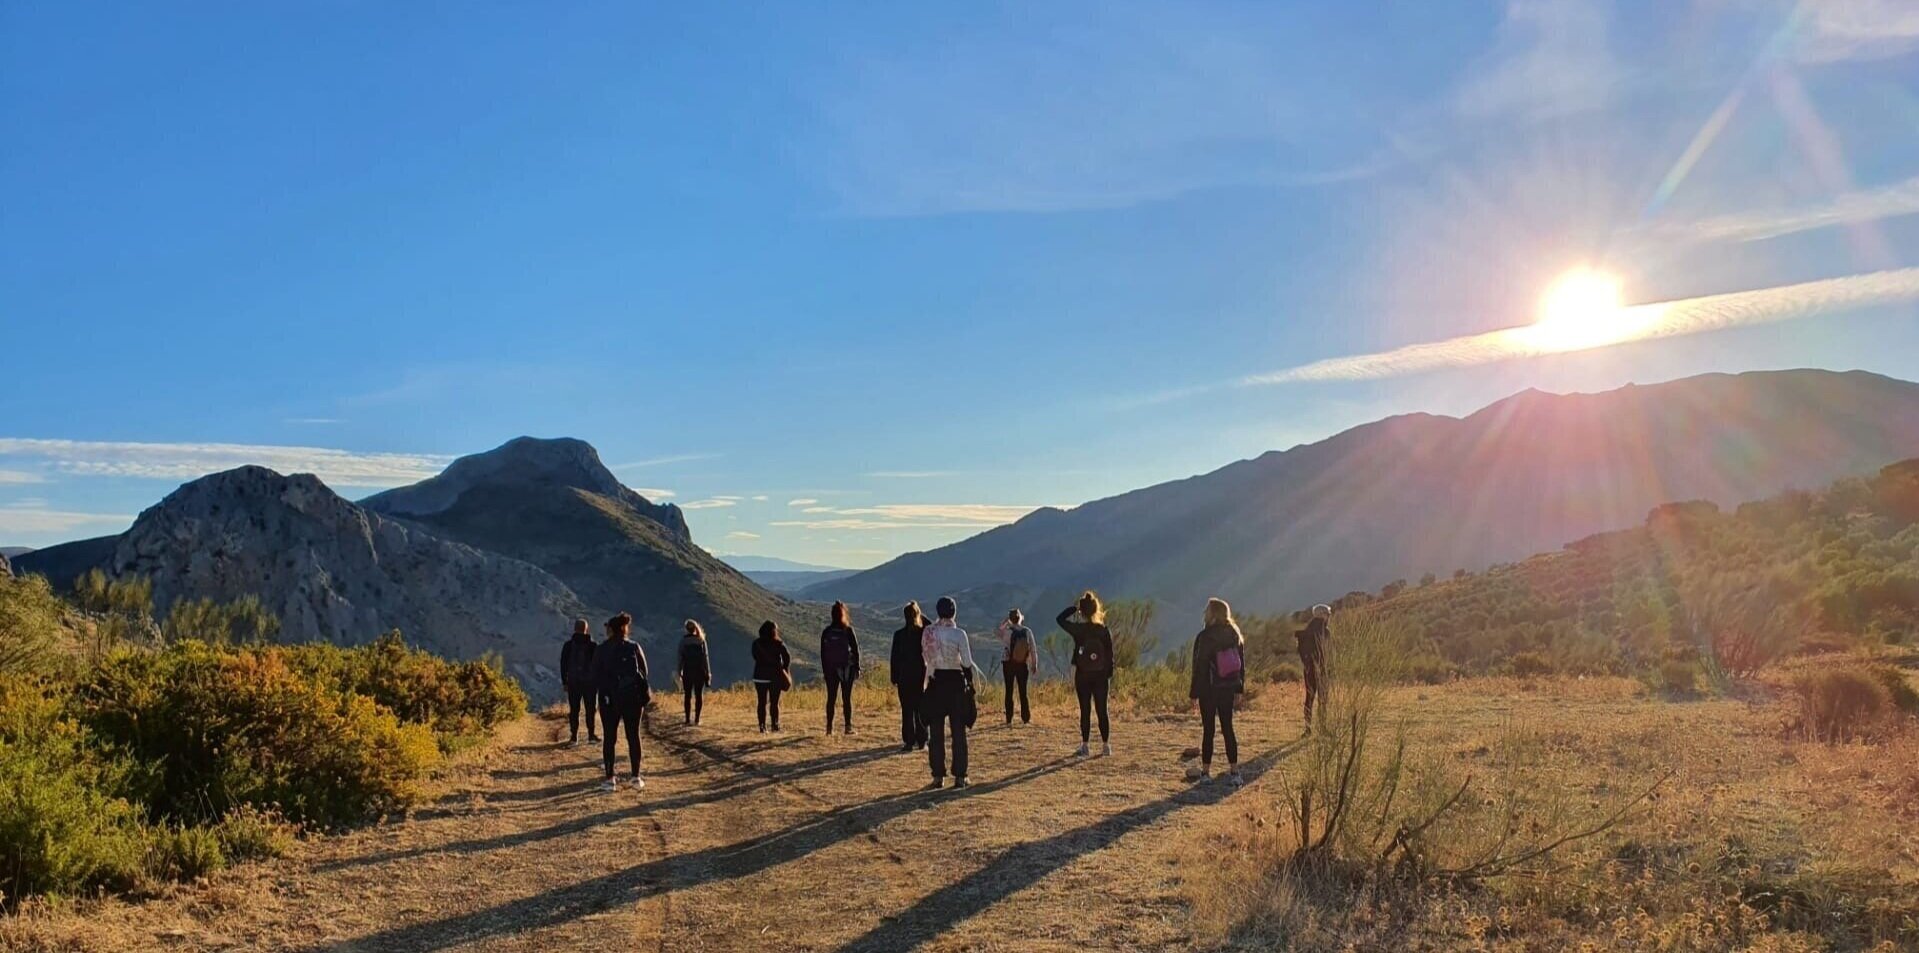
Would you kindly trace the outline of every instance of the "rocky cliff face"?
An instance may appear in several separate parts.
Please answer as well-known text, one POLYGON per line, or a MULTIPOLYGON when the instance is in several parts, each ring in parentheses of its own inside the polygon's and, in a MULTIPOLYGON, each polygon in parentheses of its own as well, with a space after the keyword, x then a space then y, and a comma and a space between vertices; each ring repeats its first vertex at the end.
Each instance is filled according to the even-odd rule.
POLYGON ((530 488, 572 488, 617 501, 664 528, 669 534, 690 542, 690 533, 681 510, 673 504, 655 504, 623 485, 603 463, 594 447, 579 439, 519 437, 489 452, 461 457, 440 474, 419 483, 383 492, 363 501, 368 508, 394 516, 414 518, 430 517, 455 507, 465 494, 475 489, 508 484, 530 488))
POLYGON ((571 618, 589 609, 561 580, 525 562, 439 538, 348 502, 311 475, 284 476, 261 467, 244 467, 189 482, 143 514, 116 542, 106 568, 114 575, 145 575, 153 581, 156 610, 162 613, 176 600, 206 597, 223 601, 253 593, 282 620, 282 639, 359 644, 397 627, 415 644, 451 657, 472 658, 496 650, 536 698, 551 697, 556 684, 551 673, 561 637, 571 618))

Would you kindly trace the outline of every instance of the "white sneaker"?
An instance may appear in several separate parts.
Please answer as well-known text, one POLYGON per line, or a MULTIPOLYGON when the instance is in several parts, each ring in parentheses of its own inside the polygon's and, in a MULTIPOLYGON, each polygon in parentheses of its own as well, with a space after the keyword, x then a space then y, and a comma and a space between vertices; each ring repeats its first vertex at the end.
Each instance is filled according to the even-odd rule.
POLYGON ((603 792, 612 792, 618 789, 616 782, 613 778, 606 778, 600 783, 599 790, 603 792))
POLYGON ((1089 756, 1090 752, 1088 745, 1083 743, 1076 751, 1075 756, 1083 758, 1089 756))
POLYGON ((635 775, 631 777, 629 782, 630 786, 636 790, 642 790, 646 787, 646 783, 641 775, 635 775))
POLYGON ((1108 757, 1112 756, 1113 751, 1110 743, 1102 743, 1101 757, 1108 757))
POLYGON ((1210 771, 1208 767, 1200 765, 1194 765, 1188 767, 1185 772, 1186 779, 1190 781, 1198 781, 1210 777, 1210 771))

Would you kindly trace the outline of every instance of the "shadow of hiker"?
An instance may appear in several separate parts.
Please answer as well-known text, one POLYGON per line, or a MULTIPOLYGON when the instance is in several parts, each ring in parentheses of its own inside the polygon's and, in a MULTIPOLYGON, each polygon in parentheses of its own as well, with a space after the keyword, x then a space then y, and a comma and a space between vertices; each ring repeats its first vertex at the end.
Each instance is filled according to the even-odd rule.
MULTIPOLYGON (((751 772, 670 796, 623 804, 620 808, 575 816, 545 827, 434 846, 422 846, 376 853, 318 864, 312 869, 322 872, 394 862, 435 854, 469 854, 514 847, 579 833, 602 824, 614 823, 652 811, 675 810, 702 803, 715 803, 774 785, 878 760, 898 751, 890 746, 835 753, 779 767, 758 767, 721 752, 715 755, 686 744, 717 762, 743 765, 751 772)), ((524 801, 542 795, 554 798, 567 797, 588 791, 599 783, 597 772, 593 777, 533 791, 484 796, 490 802, 524 801)), ((442 811, 433 816, 448 816, 453 811, 442 811)))
MULTIPOLYGON (((801 858, 869 831, 905 815, 1005 789, 1053 773, 1075 763, 1077 759, 1061 758, 997 780, 979 782, 963 790, 902 793, 831 811, 784 830, 686 854, 673 854, 626 869, 479 910, 431 922, 391 928, 369 936, 306 947, 306 953, 356 953, 363 950, 438 950, 509 933, 517 934, 559 924, 685 888, 752 875, 801 858)), ((637 806, 616 814, 636 815, 645 809, 637 806)))
MULTIPOLYGON (((946 887, 925 896, 908 909, 840 948, 839 953, 887 953, 919 946, 1081 856, 1108 847, 1126 835, 1183 808, 1216 804, 1239 789, 1216 781, 1206 785, 1189 787, 1161 799, 1141 805, 1104 819, 1044 839, 1026 842, 1007 850, 989 864, 946 887)), ((1302 744, 1296 741, 1256 757, 1241 769, 1246 783, 1252 783, 1302 744)))

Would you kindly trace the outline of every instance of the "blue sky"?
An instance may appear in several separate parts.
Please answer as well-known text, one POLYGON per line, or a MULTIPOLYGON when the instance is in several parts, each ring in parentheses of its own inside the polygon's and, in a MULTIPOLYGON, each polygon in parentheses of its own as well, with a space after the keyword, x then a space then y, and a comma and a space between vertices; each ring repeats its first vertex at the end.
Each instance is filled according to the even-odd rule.
POLYGON ((1528 322, 1553 276, 1585 262, 1618 274, 1629 302, 1663 301, 1919 267, 1919 12, 1902 0, 1444 3, 1383 4, 154 4, 10 3, 0 13, 0 544, 37 545, 116 530, 186 477, 246 461, 317 472, 354 498, 524 433, 587 438, 631 486, 673 495, 708 548, 858 567, 969 535, 1039 504, 1070 505, 1314 439, 1392 412, 1465 412, 1522 387, 1585 391, 1704 372, 1817 365, 1919 378, 1919 325, 1910 296, 1791 321, 1386 378, 1249 385, 1246 377, 1528 322))

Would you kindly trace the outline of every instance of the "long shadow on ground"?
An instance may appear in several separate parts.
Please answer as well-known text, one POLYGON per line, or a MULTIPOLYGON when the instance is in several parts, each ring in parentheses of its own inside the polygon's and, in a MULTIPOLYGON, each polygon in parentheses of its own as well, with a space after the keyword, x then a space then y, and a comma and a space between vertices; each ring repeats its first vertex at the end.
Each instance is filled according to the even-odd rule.
MULTIPOLYGON (((366 950, 434 950, 552 926, 673 891, 755 874, 842 842, 914 812, 997 791, 1053 773, 1073 763, 1076 759, 1061 758, 995 781, 979 782, 964 790, 893 795, 851 807, 836 808, 806 822, 778 832, 686 854, 670 855, 616 872, 469 913, 432 922, 398 927, 360 938, 307 947, 308 953, 355 953, 366 950)), ((640 814, 646 806, 640 806, 616 813, 640 814)))
MULTIPOLYGON (((513 847, 566 836, 654 811, 675 810, 701 803, 715 803, 774 785, 874 761, 896 753, 896 748, 884 747, 836 753, 779 767, 758 767, 726 755, 715 759, 752 768, 753 775, 742 775, 672 796, 625 803, 619 808, 578 815, 544 827, 483 838, 374 853, 314 865, 316 873, 387 863, 436 854, 469 854, 513 847)), ((526 794, 544 794, 556 798, 580 795, 598 785, 597 777, 557 785, 526 794)), ((516 799, 511 794, 489 796, 489 802, 516 799)))
MULTIPOLYGON (((840 948, 839 953, 890 953, 919 946, 1083 855, 1108 847, 1122 837, 1180 809, 1218 803, 1237 789, 1216 782, 1187 788, 1162 799, 1137 806, 1097 822, 1041 840, 1023 843, 1010 849, 989 864, 953 884, 927 895, 906 911, 840 948)), ((1260 755, 1241 769, 1248 783, 1257 779, 1300 745, 1296 742, 1260 755)))

